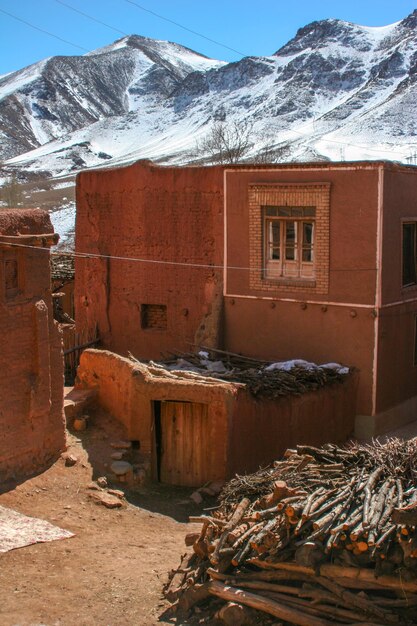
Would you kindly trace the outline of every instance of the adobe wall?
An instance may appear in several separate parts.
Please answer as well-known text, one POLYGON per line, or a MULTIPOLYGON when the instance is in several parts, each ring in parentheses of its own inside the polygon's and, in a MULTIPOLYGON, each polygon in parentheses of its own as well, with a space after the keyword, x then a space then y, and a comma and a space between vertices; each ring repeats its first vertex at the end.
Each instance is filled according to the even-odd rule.
POLYGON ((257 400, 244 390, 239 391, 232 421, 232 427, 229 433, 228 475, 232 476, 236 473, 255 471, 280 458, 286 449, 302 444, 319 446, 325 443, 343 443, 353 435, 356 407, 356 395, 358 383, 358 373, 354 372, 343 381, 300 396, 289 396, 274 400, 257 400))
POLYGON ((222 308, 222 271, 218 268, 223 262, 223 168, 162 168, 140 162, 126 168, 80 173, 77 180, 76 250, 80 252, 151 260, 159 263, 113 259, 76 259, 75 309, 77 327, 81 329, 98 325, 103 347, 125 355, 130 351, 138 358, 159 358, 162 352, 179 350, 188 351, 195 340, 202 344, 218 345, 222 308), (147 327, 143 320, 143 305, 157 305, 165 307, 165 328, 147 327))
POLYGON ((108 351, 89 349, 83 352, 78 371, 78 387, 96 388, 98 402, 126 426, 130 440, 140 440, 140 449, 155 461, 152 402, 158 400, 200 403, 208 404, 208 418, 210 425, 209 440, 199 442, 211 450, 210 470, 212 479, 232 477, 236 473, 253 471, 279 458, 286 448, 300 444, 320 445, 326 442, 344 442, 353 434, 358 376, 355 371, 342 383, 337 383, 299 397, 290 396, 275 400, 256 400, 240 386, 217 380, 202 379, 192 373, 182 372, 183 379, 171 376, 164 369, 131 361, 108 351))
POLYGON ((65 447, 65 433, 63 407, 63 365, 60 333, 53 319, 50 283, 49 248, 17 248, 1 242, 1 235, 34 234, 54 233, 47 213, 35 210, 2 210, 0 214, 0 330, 1 334, 0 367, 0 483, 35 473, 47 467, 65 447), (6 262, 17 262, 18 289, 6 289, 6 262))
POLYGON ((373 359, 374 355, 374 317, 376 278, 376 246, 378 191, 378 167, 374 165, 331 164, 305 168, 301 171, 283 166, 272 171, 228 171, 226 180, 227 226, 227 266, 251 268, 250 247, 250 225, 248 204, 248 190, 251 185, 286 184, 297 193, 297 185, 330 185, 329 226, 328 250, 327 260, 320 259, 320 263, 327 263, 328 287, 301 287, 294 290, 288 285, 273 285, 264 290, 255 289, 250 285, 250 271, 231 269, 227 272, 224 325, 225 348, 235 352, 242 352, 251 356, 273 360, 301 358, 319 363, 336 361, 357 367, 360 372, 358 399, 358 413, 372 414, 373 359))
POLYGON ((224 309, 226 350, 272 361, 296 359, 303 359, 320 364, 331 362, 337 362, 356 367, 361 375, 358 391, 358 413, 371 414, 372 406, 374 323, 373 311, 366 309, 332 306, 328 305, 325 310, 319 305, 256 299, 232 298, 227 296, 224 309))
POLYGON ((402 287, 402 220, 417 221, 417 168, 401 168, 393 166, 384 170, 384 196, 382 261, 381 308, 378 323, 378 364, 377 413, 388 413, 380 418, 381 423, 380 428, 387 431, 415 418, 417 406, 417 368, 414 364, 414 354, 417 306, 417 286, 402 287), (397 406, 397 410, 389 411, 390 407, 397 406))

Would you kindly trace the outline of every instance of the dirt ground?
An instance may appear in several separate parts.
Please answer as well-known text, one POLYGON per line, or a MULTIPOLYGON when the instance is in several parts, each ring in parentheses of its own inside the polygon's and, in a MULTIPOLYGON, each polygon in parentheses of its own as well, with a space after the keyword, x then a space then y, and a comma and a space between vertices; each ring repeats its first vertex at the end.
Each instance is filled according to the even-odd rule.
POLYGON ((157 483, 126 492, 126 508, 110 510, 92 501, 90 485, 93 479, 109 473, 111 443, 123 437, 123 428, 102 412, 95 415, 86 432, 68 434, 68 451, 78 457, 78 463, 68 468, 62 458, 45 472, 22 483, 0 497, 0 504, 25 514, 44 519, 76 534, 73 538, 25 547, 0 555, 0 626, 85 626, 89 625, 112 626, 157 624, 167 605, 160 595, 170 569, 176 567, 184 551, 184 535, 199 528, 186 522, 189 514, 198 514, 202 510, 189 501, 190 489, 168 487, 157 483))

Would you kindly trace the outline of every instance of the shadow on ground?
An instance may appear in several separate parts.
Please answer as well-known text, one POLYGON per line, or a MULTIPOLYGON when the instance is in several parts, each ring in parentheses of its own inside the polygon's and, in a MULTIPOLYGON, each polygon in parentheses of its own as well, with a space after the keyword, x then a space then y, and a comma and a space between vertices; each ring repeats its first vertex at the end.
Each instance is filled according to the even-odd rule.
MULTIPOLYGON (((189 498, 194 489, 163 484, 158 482, 147 482, 141 486, 128 487, 122 483, 116 481, 110 467, 113 460, 111 456, 116 450, 111 444, 118 441, 127 439, 125 427, 99 407, 89 412, 88 426, 86 430, 81 432, 74 431, 70 426, 69 431, 76 441, 80 443, 86 452, 92 468, 94 480, 102 476, 106 477, 109 485, 113 488, 123 490, 127 501, 134 506, 139 507, 153 513, 158 513, 172 518, 179 522, 188 522, 189 515, 198 515, 202 513, 203 507, 212 510, 216 505, 215 497, 208 500, 202 505, 196 505, 189 498)), ((140 455, 140 451, 132 450, 125 459, 132 463, 136 463, 140 455)))

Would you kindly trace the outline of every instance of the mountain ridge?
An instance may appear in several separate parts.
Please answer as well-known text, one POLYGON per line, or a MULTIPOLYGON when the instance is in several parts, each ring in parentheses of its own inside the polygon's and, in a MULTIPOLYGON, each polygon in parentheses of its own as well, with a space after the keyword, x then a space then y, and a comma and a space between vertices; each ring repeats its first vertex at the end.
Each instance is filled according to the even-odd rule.
POLYGON ((253 141, 249 159, 267 143, 274 160, 385 158, 404 160, 417 151, 417 122, 413 112, 417 94, 417 14, 416 10, 401 21, 382 27, 365 27, 333 18, 313 22, 300 28, 292 39, 270 56, 246 57, 232 63, 211 59, 179 44, 130 35, 82 56, 52 57, 0 78, 0 157, 4 162, 3 169, 25 169, 28 173, 45 172, 53 176, 63 176, 82 168, 124 164, 142 157, 177 164, 196 160, 196 143, 205 136, 214 122, 249 123, 253 126, 253 141))

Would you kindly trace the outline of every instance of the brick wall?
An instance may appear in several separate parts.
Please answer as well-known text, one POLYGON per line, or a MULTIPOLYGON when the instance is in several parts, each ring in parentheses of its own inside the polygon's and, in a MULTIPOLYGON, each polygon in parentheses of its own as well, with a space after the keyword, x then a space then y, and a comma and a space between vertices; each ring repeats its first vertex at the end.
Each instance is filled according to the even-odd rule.
POLYGON ((249 213, 250 282, 250 288, 267 292, 285 292, 327 294, 329 285, 329 244, 330 184, 325 183, 321 184, 275 184, 249 185, 248 209, 249 213), (284 281, 268 280, 264 275, 264 265, 263 224, 262 207, 267 205, 274 206, 289 206, 296 207, 315 206, 314 263, 314 282, 308 280, 308 284, 303 284, 304 281, 291 279, 287 286, 284 281))

